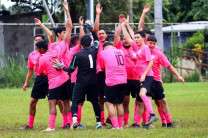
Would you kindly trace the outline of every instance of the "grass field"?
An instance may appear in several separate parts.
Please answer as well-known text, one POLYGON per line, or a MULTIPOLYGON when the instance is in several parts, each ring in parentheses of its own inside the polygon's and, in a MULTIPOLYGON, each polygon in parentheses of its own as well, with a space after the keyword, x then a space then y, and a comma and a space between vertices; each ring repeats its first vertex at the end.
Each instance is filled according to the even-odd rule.
MULTIPOLYGON (((140 128, 128 128, 121 130, 111 130, 109 129, 95 130, 95 119, 93 110, 92 105, 88 102, 86 102, 83 108, 82 113, 82 124, 88 129, 75 131, 71 130, 61 130, 62 121, 62 117, 59 111, 56 120, 55 132, 40 132, 44 129, 48 127, 48 118, 49 112, 47 99, 38 101, 36 116, 33 130, 24 131, 20 131, 18 128, 27 124, 28 113, 30 97, 30 93, 31 89, 28 89, 27 92, 24 92, 20 89, 0 89, 0 103, 1 101, 0 110, 0 137, 208 137, 208 83, 203 82, 199 83, 187 83, 184 85, 178 83, 174 83, 164 84, 165 91, 167 100, 169 105, 172 117, 173 122, 180 127, 176 129, 172 128, 165 129, 161 127, 161 121, 159 120, 154 123, 155 128, 147 130, 140 128)), ((134 99, 131 99, 130 108, 130 124, 134 123, 133 122, 133 115, 134 99)), ((159 116, 157 112, 155 104, 153 102, 153 106, 156 113, 159 116)), ((106 115, 107 117, 107 110, 106 115)))

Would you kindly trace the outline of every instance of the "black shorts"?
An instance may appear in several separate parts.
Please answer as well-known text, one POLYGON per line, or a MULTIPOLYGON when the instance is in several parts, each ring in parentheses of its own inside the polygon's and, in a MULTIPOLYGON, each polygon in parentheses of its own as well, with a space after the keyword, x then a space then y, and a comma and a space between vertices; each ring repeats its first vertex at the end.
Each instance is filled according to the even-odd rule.
POLYGON ((71 84, 70 80, 68 80, 60 86, 56 88, 52 89, 49 89, 48 94, 48 100, 54 100, 52 99, 59 100, 70 100, 71 98, 71 94, 72 96, 71 91, 71 84))
POLYGON ((93 79, 87 82, 81 81, 77 81, 75 87, 74 86, 75 90, 74 88, 72 103, 75 102, 81 103, 84 102, 85 98, 85 94, 87 96, 87 100, 93 103, 98 102, 97 87, 96 82, 97 84, 97 79, 93 80, 93 79))
POLYGON ((105 86, 104 95, 104 100, 105 102, 109 102, 115 104, 119 104, 123 103, 124 97, 126 90, 126 84, 117 84, 119 85, 109 86, 105 86))
POLYGON ((97 75, 97 87, 98 91, 96 92, 98 92, 98 96, 101 97, 105 96, 104 95, 104 89, 106 85, 105 82, 105 72, 99 72, 97 75))
POLYGON ((48 78, 45 74, 44 76, 36 76, 34 84, 31 95, 32 98, 37 99, 43 99, 47 96, 48 92, 48 86, 49 88, 48 82, 48 78))
MULTIPOLYGON (((145 79, 145 81, 141 83, 140 84, 140 89, 143 88, 145 88, 147 90, 147 94, 145 95, 150 96, 152 97, 153 95, 153 93, 151 93, 151 89, 152 85, 154 79, 153 76, 146 76, 145 79)), ((136 100, 140 102, 144 102, 143 101, 139 95, 139 94, 138 92, 136 100)))
POLYGON ((129 96, 131 92, 132 99, 133 98, 135 98, 137 93, 139 93, 140 88, 140 84, 139 80, 127 80, 127 82, 125 96, 129 96))
POLYGON ((154 79, 153 84, 151 89, 151 93, 152 92, 154 96, 153 97, 154 100, 160 100, 164 98, 165 98, 164 90, 161 82, 159 81, 155 81, 154 79))
MULTIPOLYGON (((71 89, 72 93, 71 96, 73 100, 75 88, 76 87, 76 83, 71 83, 71 89)), ((81 103, 85 101, 85 97, 83 98, 81 103)))

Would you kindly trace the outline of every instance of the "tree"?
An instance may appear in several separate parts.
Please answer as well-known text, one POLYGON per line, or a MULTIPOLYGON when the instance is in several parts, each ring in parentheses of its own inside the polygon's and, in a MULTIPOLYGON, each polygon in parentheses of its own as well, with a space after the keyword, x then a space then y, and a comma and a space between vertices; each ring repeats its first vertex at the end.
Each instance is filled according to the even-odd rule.
POLYGON ((207 15, 208 11, 208 1, 206 0, 198 0, 192 3, 192 8, 191 12, 192 14, 190 15, 193 15, 193 19, 196 20, 208 20, 208 13, 207 15))

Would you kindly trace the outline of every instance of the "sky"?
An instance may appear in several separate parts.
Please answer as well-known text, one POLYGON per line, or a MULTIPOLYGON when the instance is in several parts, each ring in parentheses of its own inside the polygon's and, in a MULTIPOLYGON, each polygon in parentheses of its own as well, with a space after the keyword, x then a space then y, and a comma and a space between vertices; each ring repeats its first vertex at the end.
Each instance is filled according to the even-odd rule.
POLYGON ((3 5, 7 8, 13 5, 15 2, 11 2, 11 0, 0 0, 2 5, 3 5))

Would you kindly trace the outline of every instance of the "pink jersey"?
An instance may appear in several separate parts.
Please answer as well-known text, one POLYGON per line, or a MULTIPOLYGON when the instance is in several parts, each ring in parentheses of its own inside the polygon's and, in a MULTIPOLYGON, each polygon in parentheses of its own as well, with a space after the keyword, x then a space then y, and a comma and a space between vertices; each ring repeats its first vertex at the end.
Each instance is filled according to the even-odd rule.
POLYGON ((53 67, 53 62, 54 60, 59 58, 60 57, 66 52, 68 45, 63 41, 59 43, 57 43, 57 47, 56 45, 53 50, 49 50, 51 51, 45 53, 41 58, 40 56, 39 63, 39 71, 40 73, 44 73, 48 76, 49 84, 49 89, 57 88, 58 87, 64 83, 69 79, 68 73, 62 70, 61 71, 57 71, 56 68, 53 67))
POLYGON ((155 49, 152 50, 151 53, 153 61, 153 65, 152 68, 154 75, 154 80, 158 81, 162 81, 161 80, 160 65, 164 66, 166 68, 171 65, 166 56, 159 50, 155 48, 155 49))
POLYGON ((39 59, 41 55, 38 51, 34 50, 36 51, 31 52, 29 55, 28 59, 28 63, 27 67, 31 69, 35 68, 36 76, 40 75, 38 70, 39 68, 39 59))
POLYGON ((104 43, 99 40, 99 44, 97 56, 97 73, 101 71, 101 70, 100 59, 101 61, 100 54, 102 50, 103 52, 103 47, 104 43))
MULTIPOLYGON (((101 60, 103 60, 104 65, 100 65, 105 67, 105 71, 106 77, 105 82, 107 86, 113 86, 119 84, 127 83, 127 76, 125 66, 124 56, 123 51, 115 48, 110 48, 106 50, 104 50, 100 53, 101 57, 101 60)), ((101 62, 102 64, 102 61, 101 62)))
POLYGON ((128 49, 124 47, 121 43, 121 40, 120 42, 119 40, 118 45, 114 45, 117 49, 121 49, 123 51, 124 55, 125 64, 127 75, 127 79, 130 80, 139 80, 139 77, 138 72, 136 67, 137 63, 136 65, 137 60, 136 57, 136 51, 135 53, 132 49, 132 47, 128 48, 128 49))
MULTIPOLYGON (((150 60, 151 61, 152 61, 151 54, 151 52, 149 46, 145 45, 143 46, 138 50, 137 55, 138 60, 137 64, 138 66, 138 70, 139 76, 143 76, 142 75, 145 71, 147 68, 150 60)), ((153 76, 153 72, 152 69, 150 69, 146 76, 153 76)))
MULTIPOLYGON (((70 48, 70 64, 72 60, 74 54, 80 50, 81 50, 80 46, 78 45, 74 46, 76 47, 70 48)), ((75 83, 76 81, 76 76, 78 71, 78 67, 76 67, 75 71, 71 73, 71 83, 75 83)))

